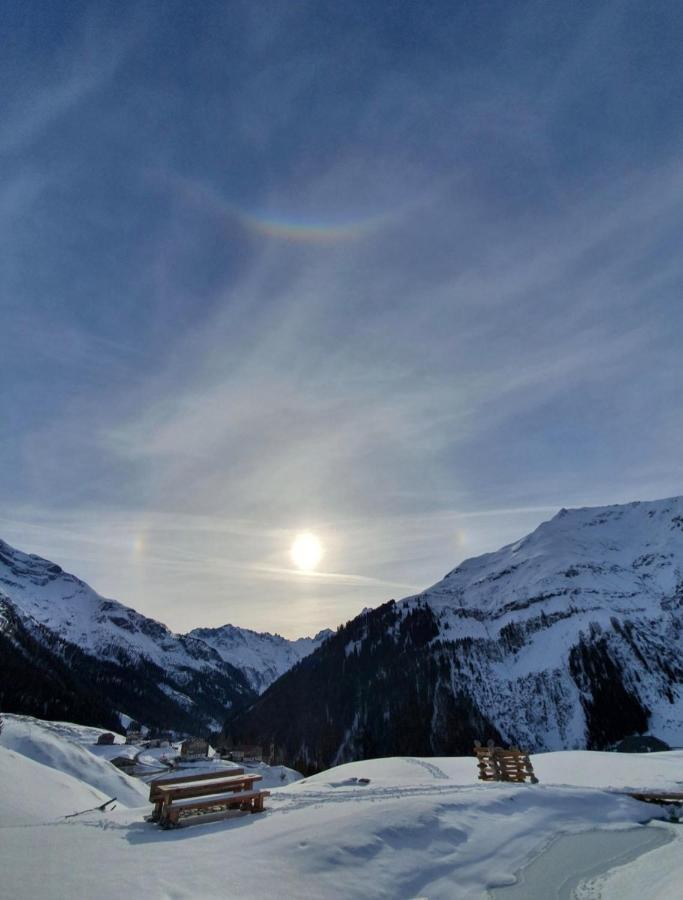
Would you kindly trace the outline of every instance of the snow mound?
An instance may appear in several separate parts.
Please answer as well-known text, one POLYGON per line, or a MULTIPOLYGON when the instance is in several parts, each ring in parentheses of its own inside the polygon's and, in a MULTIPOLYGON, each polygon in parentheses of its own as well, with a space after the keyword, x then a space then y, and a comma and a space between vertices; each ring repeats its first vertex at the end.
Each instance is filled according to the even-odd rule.
MULTIPOLYGON (((13 821, 3 828, 0 850, 3 889, 8 896, 54 898, 84 896, 110 900, 137 891, 144 882, 146 897, 165 898, 171 889, 177 899, 236 897, 307 897, 313 900, 428 897, 432 900, 482 900, 487 890, 513 883, 515 873, 562 835, 584 835, 589 842, 597 832, 647 829, 640 824, 660 811, 625 796, 571 783, 589 780, 610 785, 675 783, 681 763, 681 753, 627 755, 572 752, 534 757, 540 774, 560 784, 477 784, 475 759, 399 757, 351 763, 271 790, 266 812, 164 833, 143 820, 143 810, 122 808, 32 827, 29 844, 26 831, 13 821), (266 861, 255 879, 255 848, 262 848, 266 861)), ((68 803, 86 809, 98 803, 98 791, 1 747, 0 774, 4 783, 23 785, 9 802, 0 797, 0 807, 34 822, 47 822, 40 808, 30 807, 43 788, 33 771, 48 779, 43 790, 52 797, 51 814, 63 814, 68 803), (78 792, 65 801, 52 786, 63 782, 78 792)))
MULTIPOLYGON (((13 750, 0 746, 0 783, 2 787, 0 794, 0 827, 21 826, 43 823, 102 804, 108 799, 102 792, 68 774, 39 763, 13 750)), ((9 864, 9 860, 4 860, 3 869, 9 864)))
MULTIPOLYGON (((531 755, 531 760, 540 784, 611 790, 681 790, 683 775, 683 750, 644 754, 635 754, 593 751, 562 751, 531 755)), ((367 778, 374 787, 399 787, 404 784, 424 785, 455 784, 465 786, 479 783, 476 761, 473 757, 392 757, 347 763, 305 779, 296 787, 302 791, 310 787, 351 787, 360 779, 367 778)))
POLYGON ((84 745, 101 733, 103 729, 92 729, 67 723, 53 723, 25 716, 3 714, 3 727, 0 733, 0 745, 42 765, 58 771, 95 790, 103 795, 101 802, 114 796, 123 805, 130 807, 139 807, 147 802, 148 791, 145 785, 118 770, 109 762, 90 752, 84 745))
POLYGON ((538 754, 531 757, 535 772, 542 783, 547 783, 619 790, 671 790, 680 792, 683 788, 683 751, 674 751, 640 754, 588 751, 566 751, 538 754))
POLYGON ((262 779, 259 783, 259 788, 264 789, 268 789, 280 787, 292 784, 302 779, 303 776, 298 771, 283 765, 269 765, 262 762, 257 764, 245 765, 245 771, 250 774, 260 775, 262 779))
MULTIPOLYGON (((105 733, 114 733, 114 745, 125 745, 125 736, 115 732, 111 732, 101 727, 82 725, 71 722, 59 721, 49 721, 29 716, 4 713, 2 718, 6 722, 15 721, 30 724, 40 728, 45 732, 79 745, 90 748, 96 744, 100 736, 105 733)), ((119 750, 124 749, 119 746, 119 750)))

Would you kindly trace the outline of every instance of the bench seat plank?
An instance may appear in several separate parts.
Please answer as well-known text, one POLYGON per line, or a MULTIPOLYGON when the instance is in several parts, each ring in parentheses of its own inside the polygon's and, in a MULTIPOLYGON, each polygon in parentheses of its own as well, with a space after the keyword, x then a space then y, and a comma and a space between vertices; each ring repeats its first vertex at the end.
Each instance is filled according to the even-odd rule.
MULTIPOLYGON (((197 811, 204 809, 224 809, 226 813, 235 808, 247 809, 253 813, 262 811, 265 797, 270 796, 270 791, 246 791, 238 793, 224 794, 203 798, 189 798, 176 804, 165 806, 162 814, 161 823, 162 827, 170 827, 178 824, 182 813, 197 811)), ((197 816, 197 821, 201 820, 202 816, 197 816)))
POLYGON ((176 801, 167 808, 172 810, 176 809, 203 808, 231 803, 238 804, 254 798, 254 797, 268 793, 257 790, 226 794, 223 793, 199 798, 187 798, 176 801))

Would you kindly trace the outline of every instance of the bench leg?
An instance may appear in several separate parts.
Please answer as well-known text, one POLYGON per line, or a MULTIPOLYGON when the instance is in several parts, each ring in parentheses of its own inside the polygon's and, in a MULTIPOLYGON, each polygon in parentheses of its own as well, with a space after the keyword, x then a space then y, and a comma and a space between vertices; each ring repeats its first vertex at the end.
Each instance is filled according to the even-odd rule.
POLYGON ((160 825, 164 828, 174 827, 177 823, 179 814, 179 810, 174 808, 169 804, 161 804, 158 821, 160 825))
POLYGON ((155 801, 153 811, 148 821, 154 822, 158 822, 161 818, 162 806, 162 801, 155 801))
POLYGON ((180 810, 167 807, 164 815, 160 823, 162 828, 169 829, 179 827, 179 816, 180 810))

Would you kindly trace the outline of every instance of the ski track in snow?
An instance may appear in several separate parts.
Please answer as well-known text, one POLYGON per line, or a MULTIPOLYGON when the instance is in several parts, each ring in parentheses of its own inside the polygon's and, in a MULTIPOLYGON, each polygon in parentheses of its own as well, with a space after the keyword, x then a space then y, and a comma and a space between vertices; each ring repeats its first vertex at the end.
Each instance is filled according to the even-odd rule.
MULTIPOLYGON (((371 802, 440 797, 445 802, 458 800, 469 793, 478 792, 489 788, 480 784, 462 785, 450 783, 446 784, 397 787, 376 787, 364 786, 356 789, 340 788, 316 791, 288 791, 280 788, 270 796, 271 810, 286 813, 300 810, 310 807, 326 806, 331 803, 371 802)), ((506 787, 525 789, 530 785, 506 783, 506 787)), ((536 790, 544 791, 544 786, 535 786, 536 790)), ((441 778, 448 780, 448 776, 443 773, 441 778)))
POLYGON ((411 757, 402 757, 400 758, 407 762, 419 766, 431 774, 435 779, 447 779, 448 777, 442 770, 435 765, 419 759, 411 757))

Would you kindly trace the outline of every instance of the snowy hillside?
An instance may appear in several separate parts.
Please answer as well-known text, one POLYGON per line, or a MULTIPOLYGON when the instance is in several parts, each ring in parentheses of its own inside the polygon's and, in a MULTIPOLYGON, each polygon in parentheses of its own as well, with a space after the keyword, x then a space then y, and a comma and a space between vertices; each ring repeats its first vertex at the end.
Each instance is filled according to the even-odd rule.
POLYGON ((361 615, 338 632, 296 670, 287 674, 233 726, 239 734, 278 745, 286 761, 313 768, 373 754, 467 752, 474 738, 492 736, 507 743, 520 743, 535 750, 608 746, 626 735, 649 731, 675 746, 683 743, 683 497, 668 500, 590 509, 563 510, 527 537, 496 552, 465 561, 434 586, 417 595, 361 615))
MULTIPOLYGON (((4 894, 18 898, 98 897, 107 900, 141 891, 149 898, 306 897, 313 900, 428 897, 432 900, 479 900, 508 897, 505 886, 518 884, 525 900, 567 895, 576 886, 576 897, 633 900, 652 895, 664 900, 677 898, 682 870, 680 826, 645 822, 665 812, 616 792, 629 787, 675 789, 683 753, 622 755, 573 752, 535 756, 533 762, 542 783, 535 785, 477 783, 474 758, 387 758, 349 764, 279 787, 272 782, 266 812, 166 831, 144 820, 151 808, 142 795, 138 804, 118 804, 103 811, 86 811, 109 798, 72 772, 89 777, 91 763, 78 752, 88 753, 86 731, 64 723, 49 725, 32 720, 31 758, 0 744, 0 867, 4 894), (47 755, 70 771, 34 761, 47 755), (642 888, 657 882, 656 896, 642 888)), ((11 728, 23 724, 17 716, 11 728)))
POLYGON ((146 801, 148 792, 144 784, 117 769, 106 760, 100 758, 90 750, 103 730, 73 725, 69 723, 47 722, 31 717, 2 714, 3 725, 0 734, 0 746, 17 753, 44 766, 74 778, 99 792, 104 798, 98 802, 115 797, 121 803, 128 806, 137 806, 146 801))
POLYGON ((246 676, 252 688, 260 694, 274 681, 315 649, 334 632, 328 629, 321 631, 313 637, 305 637, 294 640, 288 640, 277 634, 261 633, 227 624, 218 628, 199 628, 189 632, 188 637, 200 639, 214 649, 226 661, 240 669, 246 676))
MULTIPOLYGON (((98 790, 72 776, 36 762, 29 757, 0 745, 0 782, 3 786, 0 802, 0 827, 14 826, 18 828, 34 825, 68 815, 80 809, 89 809, 110 799, 98 790)), ((0 860, 5 874, 9 869, 12 861, 4 856, 0 842, 0 860)), ((14 896, 27 896, 18 889, 14 896)))

